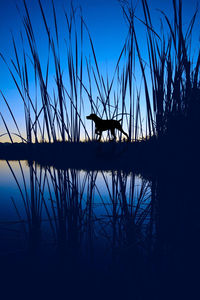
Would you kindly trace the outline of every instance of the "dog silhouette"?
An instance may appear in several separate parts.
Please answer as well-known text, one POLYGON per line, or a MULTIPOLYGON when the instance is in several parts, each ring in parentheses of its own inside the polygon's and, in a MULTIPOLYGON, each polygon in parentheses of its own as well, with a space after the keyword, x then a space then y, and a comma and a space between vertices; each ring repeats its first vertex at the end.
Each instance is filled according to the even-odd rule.
POLYGON ((121 132, 128 138, 129 138, 128 134, 122 129, 122 125, 120 123, 121 120, 115 120, 111 119, 105 120, 100 118, 95 114, 91 114, 85 118, 94 121, 95 125, 95 132, 98 136, 99 135, 98 141, 100 141, 101 140, 102 132, 107 130, 111 130, 110 131, 113 137, 113 140, 116 140, 115 129, 119 130, 121 132))

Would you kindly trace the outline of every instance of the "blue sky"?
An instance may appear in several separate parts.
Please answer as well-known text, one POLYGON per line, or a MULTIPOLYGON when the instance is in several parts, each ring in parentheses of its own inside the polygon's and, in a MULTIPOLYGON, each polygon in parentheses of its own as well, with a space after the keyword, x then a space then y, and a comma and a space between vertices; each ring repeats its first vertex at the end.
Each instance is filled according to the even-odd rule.
MULTIPOLYGON (((108 72, 108 74, 112 74, 127 34, 128 28, 125 21, 119 4, 117 0, 73 0, 74 7, 81 6, 84 18, 91 34, 95 49, 97 58, 102 72, 108 72)), ((23 26, 21 18, 24 14, 23 2, 20 0, 7 0, 5 1, 0 1, 0 26, 1 30, 0 43, 0 51, 9 62, 14 56, 12 44, 11 31, 13 34, 20 51, 21 44, 20 29, 23 33, 23 26), (16 7, 16 3, 20 11, 20 15, 16 7)), ((4 63, 0 59, 0 90, 2 90, 12 107, 14 106, 15 114, 21 126, 23 127, 23 107, 15 86, 4 63)), ((37 35, 41 58, 42 62, 46 63, 46 46, 45 41, 44 28, 37 0, 26 0, 29 9, 34 28, 37 35)), ((164 10, 169 17, 172 11, 172 1, 168 0, 161 1, 159 0, 150 0, 149 4, 151 11, 154 27, 158 33, 160 29, 160 22, 161 14, 157 9, 164 10)), ((65 35, 66 25, 64 18, 63 9, 68 10, 70 1, 62 0, 54 0, 57 13, 59 17, 58 25, 60 35, 65 35)), ((198 2, 197 0, 183 0, 184 27, 187 25, 194 12, 198 2)), ((138 23, 138 38, 144 59, 147 57, 147 50, 144 42, 145 36, 143 25, 138 23)), ((42 3, 50 25, 53 29, 51 0, 41 0, 42 3)), ((194 39, 195 41, 194 52, 199 49, 199 15, 194 32, 194 39)), ((0 98, 0 110, 7 119, 9 124, 9 117, 7 113, 1 97, 0 98)), ((137 4, 136 15, 143 19, 140 0, 132 3, 137 4)), ((63 43, 61 49, 61 59, 65 57, 65 44, 63 43)), ((85 55, 91 51, 89 44, 85 43, 85 55)), ((2 121, 0 119, 0 134, 5 131, 2 121)))

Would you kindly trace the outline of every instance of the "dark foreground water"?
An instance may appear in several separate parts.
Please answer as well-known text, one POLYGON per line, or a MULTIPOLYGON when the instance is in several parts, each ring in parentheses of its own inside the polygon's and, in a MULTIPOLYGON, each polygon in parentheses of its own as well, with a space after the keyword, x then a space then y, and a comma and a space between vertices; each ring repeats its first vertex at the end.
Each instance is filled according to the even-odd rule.
POLYGON ((96 171, 68 169, 63 170, 52 167, 42 167, 34 163, 30 164, 26 161, 0 161, 0 229, 1 293, 5 295, 2 299, 25 298, 45 299, 52 297, 59 299, 99 298, 110 299, 184 299, 198 299, 199 265, 200 246, 199 248, 200 231, 198 183, 195 175, 171 170, 170 174, 166 173, 145 175, 132 172, 127 173, 123 170, 101 171, 96 171))

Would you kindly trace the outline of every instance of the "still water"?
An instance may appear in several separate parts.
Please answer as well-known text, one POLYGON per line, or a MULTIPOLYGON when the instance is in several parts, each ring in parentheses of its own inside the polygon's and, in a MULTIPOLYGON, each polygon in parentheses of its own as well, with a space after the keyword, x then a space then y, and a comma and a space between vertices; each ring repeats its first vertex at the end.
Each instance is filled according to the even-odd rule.
POLYGON ((51 244, 58 248, 60 241, 66 243, 66 246, 75 245, 86 244, 89 237, 93 243, 103 243, 105 247, 110 248, 111 244, 115 248, 125 247, 128 242, 127 238, 127 227, 134 227, 134 233, 137 232, 138 237, 138 242, 136 236, 135 244, 142 240, 145 243, 146 233, 149 229, 150 224, 151 198, 151 183, 140 176, 131 173, 127 174, 122 171, 89 171, 69 169, 63 170, 59 170, 52 167, 44 167, 40 166, 35 163, 30 164, 26 161, 0 161, 0 191, 1 197, 0 208, 1 236, 6 238, 1 244, 0 248, 1 254, 5 251, 14 252, 18 250, 23 251, 27 251, 30 235, 35 230, 40 236, 36 246, 51 244), (15 244, 17 238, 18 242, 18 249, 15 244))
MULTIPOLYGON (((52 166, 41 166, 34 162, 20 161, 0 161, 0 240, 1 282, 5 286, 15 286, 15 292, 22 296, 22 291, 29 290, 34 286, 33 294, 38 298, 38 288, 45 294, 73 293, 73 299, 84 293, 89 297, 93 298, 94 292, 105 298, 105 290, 110 299, 120 296, 129 299, 145 299, 148 297, 152 299, 177 299, 177 293, 180 293, 179 281, 183 283, 189 268, 188 258, 194 251, 190 251, 191 235, 188 231, 191 213, 194 217, 194 211, 184 210, 189 195, 187 189, 180 191, 184 181, 172 174, 168 182, 168 174, 160 176, 144 176, 131 172, 127 173, 122 170, 99 171, 68 169, 57 169, 52 166), (174 291, 173 297, 171 293, 171 287, 174 291)), ((6 291, 13 292, 9 287, 6 291)), ((196 223, 192 228, 196 230, 196 223)))

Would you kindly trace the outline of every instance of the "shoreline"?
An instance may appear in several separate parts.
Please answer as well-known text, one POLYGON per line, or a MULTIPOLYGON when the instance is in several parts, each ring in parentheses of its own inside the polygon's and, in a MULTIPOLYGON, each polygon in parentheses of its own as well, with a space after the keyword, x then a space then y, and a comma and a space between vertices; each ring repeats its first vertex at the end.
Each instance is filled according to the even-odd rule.
POLYGON ((53 166, 59 169, 64 169, 68 168, 92 170, 123 170, 128 172, 135 170, 150 173, 156 173, 164 170, 177 169, 181 169, 189 166, 196 155, 191 155, 189 151, 189 145, 185 143, 184 146, 177 143, 177 147, 171 147, 165 141, 153 139, 152 140, 136 142, 72 142, 40 143, 27 144, 23 143, 0 143, 0 160, 27 160, 30 164, 34 161, 43 166, 53 166), (184 151, 181 152, 182 147, 184 147, 184 151))

